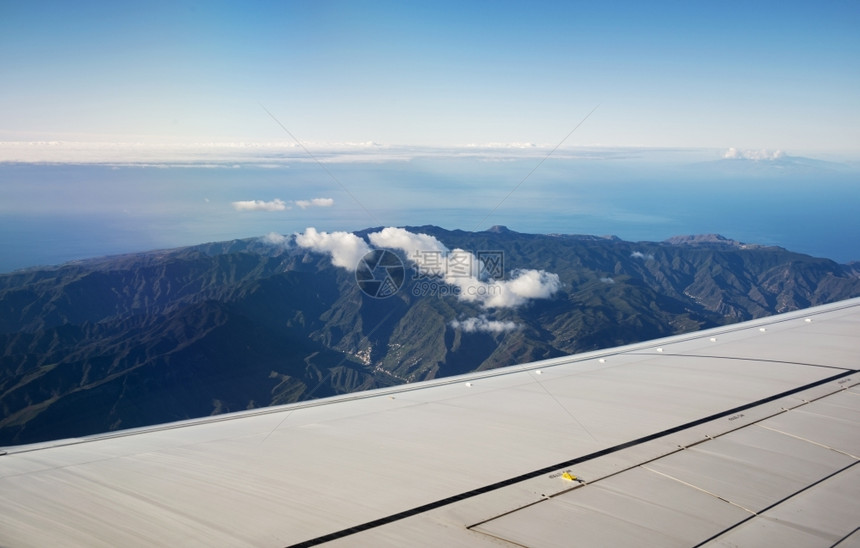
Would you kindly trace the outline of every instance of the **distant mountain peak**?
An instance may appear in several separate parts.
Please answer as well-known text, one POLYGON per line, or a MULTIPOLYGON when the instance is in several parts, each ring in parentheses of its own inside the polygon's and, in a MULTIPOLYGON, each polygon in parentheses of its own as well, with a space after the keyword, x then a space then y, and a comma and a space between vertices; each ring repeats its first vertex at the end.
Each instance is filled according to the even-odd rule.
POLYGON ((495 225, 485 231, 486 232, 502 234, 509 234, 516 232, 509 229, 509 228, 503 225, 495 225))
POLYGON ((668 238, 663 242, 674 245, 686 245, 697 246, 706 245, 710 246, 715 245, 745 248, 747 244, 731 239, 725 237, 719 234, 701 234, 699 235, 681 235, 668 238))

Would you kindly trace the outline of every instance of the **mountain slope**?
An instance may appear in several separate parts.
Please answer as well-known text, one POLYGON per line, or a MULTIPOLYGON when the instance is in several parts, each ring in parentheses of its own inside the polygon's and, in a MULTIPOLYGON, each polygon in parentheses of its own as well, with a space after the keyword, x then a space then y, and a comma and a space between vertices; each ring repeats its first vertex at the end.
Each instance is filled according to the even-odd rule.
MULTIPOLYGON (((715 236, 677 238, 661 243, 581 236, 519 234, 500 227, 479 234, 417 226, 409 231, 436 237, 450 249, 502 252, 505 270, 542 269, 559 275, 560 289, 549 298, 530 300, 522 306, 489 309, 457 298, 441 280, 418 279, 409 268, 404 286, 390 298, 374 299, 359 291, 353 272, 333 266, 328 257, 295 245, 274 245, 255 239, 206 244, 189 248, 98 259, 0 276, 0 445, 75 436, 282 403, 520 363, 730 323, 860 295, 858 269, 772 247, 750 246, 715 236)), ((355 233, 365 237, 376 229, 355 233)))

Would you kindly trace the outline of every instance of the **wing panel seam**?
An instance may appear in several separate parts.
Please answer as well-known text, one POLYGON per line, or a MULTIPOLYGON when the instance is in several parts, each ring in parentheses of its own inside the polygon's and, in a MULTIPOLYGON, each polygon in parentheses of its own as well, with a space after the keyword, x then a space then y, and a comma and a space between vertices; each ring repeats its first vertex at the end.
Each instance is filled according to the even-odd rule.
POLYGON ((550 472, 579 464, 657 439, 776 400, 840 379, 852 374, 860 372, 860 370, 849 370, 841 373, 724 411, 614 446, 610 447, 554 465, 545 467, 517 476, 406 510, 291 545, 287 548, 310 547, 335 540, 407 518, 503 488, 518 483, 541 476, 550 472))
POLYGON ((777 501, 763 509, 758 513, 740 521, 697 544, 692 548, 698 548, 707 544, 743 524, 759 516, 763 515, 770 510, 798 495, 846 471, 860 462, 855 460, 855 461, 836 471, 814 482, 791 494, 777 501))

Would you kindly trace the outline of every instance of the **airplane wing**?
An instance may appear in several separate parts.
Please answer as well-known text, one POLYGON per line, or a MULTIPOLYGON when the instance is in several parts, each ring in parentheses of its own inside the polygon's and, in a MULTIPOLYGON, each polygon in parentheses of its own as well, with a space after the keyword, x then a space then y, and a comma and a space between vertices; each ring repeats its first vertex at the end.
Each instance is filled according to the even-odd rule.
POLYGON ((860 537, 860 298, 754 321, 629 346, 398 387, 153 427, 0 450, 0 546, 301 546, 328 545, 563 546, 567 545, 652 546, 858 546, 860 537))

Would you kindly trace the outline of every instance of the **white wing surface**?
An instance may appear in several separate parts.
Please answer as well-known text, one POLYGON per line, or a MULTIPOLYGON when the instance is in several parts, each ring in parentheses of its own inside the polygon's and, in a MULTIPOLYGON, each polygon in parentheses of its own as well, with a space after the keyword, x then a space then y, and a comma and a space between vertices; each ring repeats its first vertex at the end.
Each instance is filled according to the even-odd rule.
POLYGON ((749 546, 860 546, 860 298, 736 325, 608 350, 377 391, 91 437, 7 448, 0 458, 0 546, 310 546, 314 545, 543 546, 749 546))

